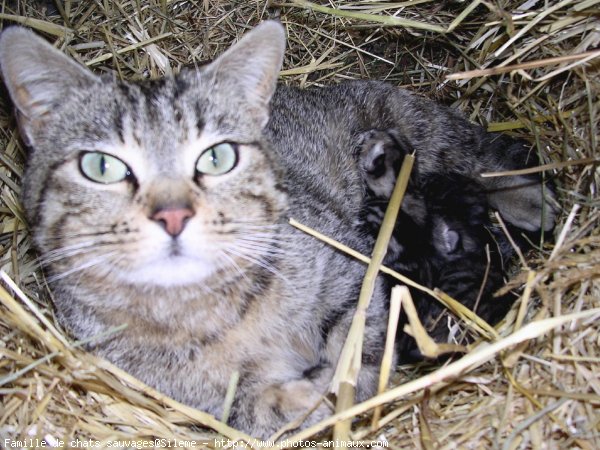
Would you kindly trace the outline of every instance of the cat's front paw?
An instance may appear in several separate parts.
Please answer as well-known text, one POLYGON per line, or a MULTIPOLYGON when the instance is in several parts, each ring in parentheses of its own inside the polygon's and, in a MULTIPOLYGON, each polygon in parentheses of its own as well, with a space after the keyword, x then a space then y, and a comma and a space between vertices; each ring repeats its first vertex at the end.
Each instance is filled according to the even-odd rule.
POLYGON ((302 379, 271 386, 264 391, 263 398, 270 411, 282 419, 282 426, 297 420, 298 425, 302 424, 302 429, 317 422, 330 415, 331 411, 322 393, 317 390, 313 383, 308 380, 302 379))
POLYGON ((269 439, 276 433, 285 433, 279 437, 298 429, 302 429, 310 426, 331 415, 332 411, 324 397, 324 392, 320 392, 315 384, 307 379, 300 379, 256 388, 251 392, 241 392, 228 423, 235 428, 245 431, 256 438, 269 439))

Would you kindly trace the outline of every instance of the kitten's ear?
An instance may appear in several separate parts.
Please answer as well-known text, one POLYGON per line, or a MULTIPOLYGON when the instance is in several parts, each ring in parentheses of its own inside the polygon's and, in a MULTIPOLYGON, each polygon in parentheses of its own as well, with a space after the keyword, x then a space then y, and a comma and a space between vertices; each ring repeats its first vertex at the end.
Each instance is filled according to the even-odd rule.
POLYGON ((99 80, 93 74, 76 63, 34 33, 22 27, 14 26, 4 30, 0 36, 0 68, 6 86, 19 114, 19 121, 25 138, 30 139, 31 127, 42 127, 44 117, 57 106, 64 102, 67 95, 74 90, 87 88, 99 80))
POLYGON ((266 113, 265 124, 268 117, 268 104, 276 88, 278 75, 282 65, 286 40, 284 28, 280 23, 273 21, 265 21, 243 36, 241 40, 216 59, 211 65, 209 70, 213 71, 217 83, 225 88, 230 92, 242 93, 244 98, 255 108, 262 110, 266 113))

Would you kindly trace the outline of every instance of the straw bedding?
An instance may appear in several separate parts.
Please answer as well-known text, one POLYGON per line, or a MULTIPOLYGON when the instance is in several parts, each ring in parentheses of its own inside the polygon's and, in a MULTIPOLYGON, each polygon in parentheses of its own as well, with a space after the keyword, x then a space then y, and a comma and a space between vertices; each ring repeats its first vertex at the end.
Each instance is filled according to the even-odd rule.
MULTIPOLYGON (((545 175, 556 179, 563 211, 554 234, 555 242, 521 256, 508 287, 521 296, 498 330, 500 338, 491 344, 482 338, 467 356, 441 368, 429 365, 399 367, 386 393, 337 417, 362 417, 354 425, 349 438, 386 441, 394 448, 600 448, 600 356, 599 352, 600 262, 598 149, 600 0, 444 1, 419 0, 395 2, 359 1, 284 2, 183 0, 51 1, 18 0, 0 2, 2 26, 18 23, 29 25, 96 72, 114 71, 128 79, 153 77, 210 61, 261 19, 279 17, 288 30, 288 48, 281 80, 294 85, 328 84, 355 78, 383 79, 464 110, 469 117, 495 131, 503 131, 533 141, 545 165, 545 175), (380 421, 371 426, 372 409, 383 403, 380 421)), ((25 156, 5 92, 0 98, 0 264, 2 280, 0 288, 0 446, 34 447, 42 439, 51 444, 137 447, 187 445, 218 447, 223 443, 214 438, 238 439, 244 435, 154 392, 107 363, 96 359, 70 342, 53 317, 50 294, 31 247, 18 194, 25 156)), ((327 423, 290 438, 287 444, 293 447, 293 439, 327 438, 327 423)))

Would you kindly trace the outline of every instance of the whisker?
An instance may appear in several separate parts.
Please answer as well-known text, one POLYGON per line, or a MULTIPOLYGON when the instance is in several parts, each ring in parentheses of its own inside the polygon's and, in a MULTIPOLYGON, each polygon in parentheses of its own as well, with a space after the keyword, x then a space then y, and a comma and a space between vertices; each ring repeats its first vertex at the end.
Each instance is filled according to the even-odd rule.
POLYGON ((234 268, 235 271, 243 278, 247 281, 250 281, 245 273, 239 266, 232 257, 228 254, 227 254, 225 250, 220 250, 217 255, 217 260, 222 259, 230 266, 234 268))
POLYGON ((240 251, 236 248, 230 246, 222 250, 230 254, 238 257, 245 260, 266 270, 282 280, 286 285, 291 286, 290 281, 278 270, 271 264, 267 262, 260 258, 257 258, 242 251, 240 251))
POLYGON ((104 230, 100 229, 96 229, 95 231, 86 233, 79 232, 67 233, 62 230, 60 236, 49 236, 45 238, 45 243, 50 243, 56 241, 71 240, 80 238, 95 237, 109 235, 114 235, 115 231, 110 227, 104 230))
POLYGON ((241 241, 236 241, 235 246, 242 249, 254 252, 260 254, 272 256, 277 255, 282 255, 287 253, 286 250, 279 247, 273 246, 267 246, 254 243, 245 242, 241 241))
POLYGON ((75 256, 93 252, 98 250, 99 248, 111 246, 120 245, 126 242, 125 240, 116 240, 92 241, 90 240, 66 246, 48 251, 37 258, 36 262, 41 266, 45 265, 64 259, 75 256))
POLYGON ((69 257, 88 252, 95 247, 93 243, 77 248, 75 247, 70 249, 66 248, 57 249, 46 253, 37 258, 41 264, 45 264, 69 257))
POLYGON ((48 278, 48 282, 52 283, 64 278, 74 273, 85 270, 98 265, 107 261, 111 257, 119 253, 115 251, 111 251, 102 255, 97 256, 81 264, 59 274, 54 275, 48 278))

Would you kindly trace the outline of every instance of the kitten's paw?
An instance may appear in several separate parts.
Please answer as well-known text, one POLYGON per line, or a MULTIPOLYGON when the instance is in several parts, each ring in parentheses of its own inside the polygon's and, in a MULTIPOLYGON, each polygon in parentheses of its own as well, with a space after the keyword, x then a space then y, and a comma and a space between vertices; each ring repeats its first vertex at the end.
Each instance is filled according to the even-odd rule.
POLYGON ((523 184, 519 185, 519 181, 515 180, 510 187, 490 192, 488 196, 491 205, 499 211, 501 215, 505 220, 518 227, 528 231, 537 231, 541 230, 548 231, 554 227, 560 210, 555 195, 551 189, 544 188, 541 183, 531 184, 530 179, 528 184, 523 184))
POLYGON ((368 188, 373 191, 374 195, 386 199, 390 197, 395 183, 400 161, 403 155, 403 150, 395 139, 388 132, 379 130, 370 130, 360 134, 356 137, 357 147, 356 153, 358 155, 361 174, 368 188))

